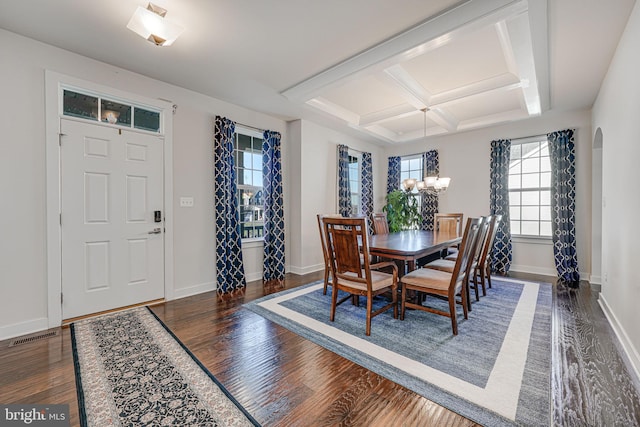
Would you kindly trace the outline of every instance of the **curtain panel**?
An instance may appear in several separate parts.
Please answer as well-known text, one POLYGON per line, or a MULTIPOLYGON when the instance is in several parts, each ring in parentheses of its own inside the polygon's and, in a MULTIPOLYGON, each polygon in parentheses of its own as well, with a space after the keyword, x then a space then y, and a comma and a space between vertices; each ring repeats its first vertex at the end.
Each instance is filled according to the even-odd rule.
MULTIPOLYGON (((435 195, 423 193, 421 196, 421 209, 422 223, 421 228, 424 230, 434 230, 434 217, 439 209, 439 202, 438 195, 435 195)), ((432 150, 422 154, 424 177, 418 177, 418 179, 422 179, 427 176, 435 176, 439 175, 439 159, 437 150, 432 150)))
POLYGON ((281 133, 267 130, 263 135, 262 155, 263 163, 264 225, 264 242, 263 281, 283 280, 285 275, 285 240, 283 199, 281 153, 281 133))
POLYGON ((241 246, 239 213, 237 203, 237 181, 234 160, 234 142, 235 122, 217 115, 215 119, 214 144, 214 179, 215 185, 214 194, 216 236, 216 277, 218 293, 228 293, 246 286, 241 246))
POLYGON ((361 181, 362 187, 361 195, 362 199, 362 215, 368 219, 368 230, 369 234, 373 234, 373 179, 372 158, 371 153, 365 152, 362 155, 361 181))
POLYGON ((401 173, 401 156, 393 156, 388 158, 388 165, 387 188, 387 194, 391 193, 392 191, 400 189, 401 181, 400 183, 401 173))
POLYGON ((491 263, 491 270, 497 272, 504 274, 508 273, 512 260, 512 245, 510 229, 509 204, 509 188, 508 183, 511 141, 509 140, 496 140, 491 142, 490 177, 490 211, 492 215, 502 215, 502 221, 499 223, 492 252, 491 263))
POLYGON ((580 278, 578 268, 576 244, 575 212, 576 208, 575 200, 576 192, 574 131, 570 129, 547 134, 549 145, 551 168, 551 209, 554 258, 559 280, 572 287, 578 287, 580 278))
POLYGON ((349 180, 348 147, 345 145, 338 145, 338 163, 337 167, 338 171, 338 212, 344 217, 351 217, 351 197, 349 185, 349 180))

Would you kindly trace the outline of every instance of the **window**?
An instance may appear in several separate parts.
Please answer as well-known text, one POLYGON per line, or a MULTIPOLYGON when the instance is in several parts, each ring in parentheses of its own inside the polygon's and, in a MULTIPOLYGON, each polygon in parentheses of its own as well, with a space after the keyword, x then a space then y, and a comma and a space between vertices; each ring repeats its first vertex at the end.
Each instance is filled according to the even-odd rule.
POLYGON ((262 146, 263 140, 261 134, 236 127, 234 146, 238 193, 237 198, 240 217, 240 234, 242 239, 258 239, 263 238, 263 202, 262 146))
MULTIPOLYGON (((419 153, 418 155, 406 156, 401 158, 401 171, 400 180, 401 186, 405 179, 410 178, 414 178, 418 180, 422 180, 424 176, 423 173, 423 164, 422 157, 419 153)), ((417 187, 413 188, 412 193, 417 194, 418 192, 417 187)), ((417 199, 420 201, 420 198, 417 199)))
POLYGON ((532 138, 528 138, 512 144, 511 149, 509 171, 509 197, 511 234, 525 236, 552 236, 550 198, 551 170, 548 143, 545 136, 532 138))
POLYGON ((348 159, 349 186, 351 198, 351 215, 357 215, 361 212, 360 203, 361 196, 360 195, 360 164, 359 159, 357 156, 349 154, 348 159))
POLYGON ((63 115, 87 120, 98 121, 107 124, 155 132, 160 132, 160 112, 147 109, 128 103, 124 103, 106 99, 98 95, 90 95, 73 91, 64 88, 63 93, 63 115))

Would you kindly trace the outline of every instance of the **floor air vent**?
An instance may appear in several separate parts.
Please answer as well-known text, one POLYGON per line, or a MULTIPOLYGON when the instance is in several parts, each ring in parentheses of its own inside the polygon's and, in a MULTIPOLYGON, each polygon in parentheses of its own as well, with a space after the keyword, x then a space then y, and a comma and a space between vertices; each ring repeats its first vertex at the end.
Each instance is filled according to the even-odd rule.
POLYGON ((11 347, 36 341, 56 336, 58 335, 58 330, 51 330, 53 331, 48 331, 17 339, 13 340, 9 343, 9 347, 11 347))

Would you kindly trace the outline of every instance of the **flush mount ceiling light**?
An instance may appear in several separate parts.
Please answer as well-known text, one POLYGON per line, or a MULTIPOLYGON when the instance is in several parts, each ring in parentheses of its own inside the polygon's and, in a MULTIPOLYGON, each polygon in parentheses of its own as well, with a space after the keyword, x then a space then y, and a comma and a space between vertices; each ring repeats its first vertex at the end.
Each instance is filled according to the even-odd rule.
POLYGON ((184 30, 184 28, 165 19, 167 9, 150 2, 146 8, 138 7, 127 25, 128 28, 139 35, 157 46, 168 46, 172 44, 184 30))

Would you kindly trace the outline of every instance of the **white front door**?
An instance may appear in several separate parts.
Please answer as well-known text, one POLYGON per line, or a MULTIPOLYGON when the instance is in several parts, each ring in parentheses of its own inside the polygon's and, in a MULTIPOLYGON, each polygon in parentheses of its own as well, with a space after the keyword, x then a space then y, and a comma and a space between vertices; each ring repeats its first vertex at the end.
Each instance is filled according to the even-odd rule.
POLYGON ((61 207, 63 320, 165 297, 164 296, 163 137, 106 126, 61 119, 61 207), (160 216, 160 222, 156 222, 156 210, 160 216))

